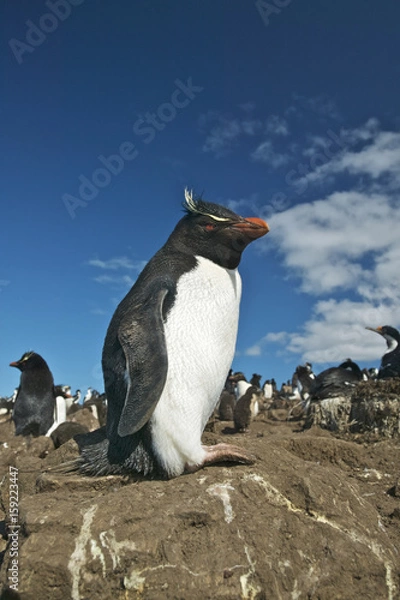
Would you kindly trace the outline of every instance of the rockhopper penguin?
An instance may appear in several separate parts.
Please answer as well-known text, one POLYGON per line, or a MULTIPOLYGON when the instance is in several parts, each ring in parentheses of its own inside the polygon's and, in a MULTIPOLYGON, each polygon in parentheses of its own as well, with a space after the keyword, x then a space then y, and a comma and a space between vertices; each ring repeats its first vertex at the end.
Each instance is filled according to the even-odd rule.
POLYGON ((98 443, 99 431, 91 443, 88 438, 80 441, 81 453, 77 467, 82 473, 93 475, 136 472, 169 478, 197 470, 208 464, 226 461, 253 463, 251 456, 241 448, 226 444, 205 447, 201 442, 202 432, 220 397, 233 359, 237 334, 241 288, 241 279, 237 269, 243 251, 250 242, 268 233, 268 225, 259 218, 243 218, 223 206, 203 201, 185 190, 185 215, 178 223, 166 243, 147 264, 132 288, 116 309, 107 332, 103 349, 102 362, 108 407, 107 422, 103 440, 98 443))
POLYGON ((243 433, 247 431, 251 422, 257 415, 259 411, 259 400, 262 393, 258 387, 252 385, 247 390, 243 396, 238 401, 234 409, 234 415, 233 413, 235 429, 239 432, 243 433))
POLYGON ((15 435, 32 435, 35 437, 46 434, 54 422, 54 415, 56 399, 53 376, 45 360, 38 354, 34 352, 27 352, 22 356, 20 360, 10 363, 10 366, 18 368, 21 372, 20 383, 18 392, 13 409, 12 418, 15 424, 15 435))

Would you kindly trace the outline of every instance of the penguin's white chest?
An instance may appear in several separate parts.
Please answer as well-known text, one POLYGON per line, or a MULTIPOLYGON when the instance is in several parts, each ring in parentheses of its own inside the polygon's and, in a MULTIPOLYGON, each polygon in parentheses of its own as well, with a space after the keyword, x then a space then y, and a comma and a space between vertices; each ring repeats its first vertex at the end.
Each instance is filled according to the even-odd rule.
POLYGON ((207 421, 217 403, 234 356, 237 333, 241 292, 241 279, 237 270, 225 269, 202 257, 197 257, 198 264, 195 269, 183 275, 178 281, 175 301, 168 315, 164 326, 168 360, 168 372, 165 387, 151 419, 153 444, 168 471, 172 474, 183 468, 181 463, 193 464, 202 459, 201 435, 207 421))

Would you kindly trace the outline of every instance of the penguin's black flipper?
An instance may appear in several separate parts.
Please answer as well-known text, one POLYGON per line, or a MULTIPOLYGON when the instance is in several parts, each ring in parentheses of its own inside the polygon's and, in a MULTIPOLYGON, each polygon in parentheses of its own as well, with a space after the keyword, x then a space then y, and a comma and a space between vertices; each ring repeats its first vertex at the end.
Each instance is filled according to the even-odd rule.
POLYGON ((169 286, 160 288, 148 297, 147 302, 135 307, 134 315, 129 315, 129 320, 124 320, 118 330, 118 338, 125 356, 128 380, 126 398, 118 426, 118 435, 122 437, 136 433, 145 425, 150 418, 162 393, 167 376, 168 361, 164 330, 163 316, 165 312, 164 301, 170 290, 169 286))

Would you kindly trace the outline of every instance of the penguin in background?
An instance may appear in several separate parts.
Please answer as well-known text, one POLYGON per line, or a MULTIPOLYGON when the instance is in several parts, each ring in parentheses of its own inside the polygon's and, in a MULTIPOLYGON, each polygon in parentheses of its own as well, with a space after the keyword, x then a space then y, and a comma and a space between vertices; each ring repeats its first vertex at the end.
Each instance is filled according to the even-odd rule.
POLYGON ((14 405, 18 392, 18 388, 15 388, 14 393, 9 397, 4 397, 0 398, 0 419, 4 419, 7 420, 11 417, 14 405))
POLYGON ((310 395, 310 390, 316 377, 312 370, 312 363, 307 362, 303 365, 299 365, 297 366, 292 378, 292 385, 293 391, 296 399, 298 398, 302 401, 307 401, 310 395))
POLYGON ((261 377, 263 377, 259 374, 254 373, 252 376, 252 378, 250 380, 250 384, 256 386, 256 387, 261 388, 261 377))
POLYGON ((337 367, 332 367, 325 370, 315 377, 311 384, 309 392, 310 396, 306 399, 308 408, 309 399, 316 400, 321 400, 338 396, 351 394, 353 389, 359 382, 363 380, 363 376, 361 370, 358 365, 348 358, 337 367))
POLYGON ((400 332, 393 327, 387 325, 385 326, 380 326, 376 328, 366 327, 366 329, 376 332, 386 340, 387 348, 386 352, 383 354, 377 378, 380 379, 386 379, 396 377, 400 377, 400 332))
POLYGON ((271 381, 269 379, 265 381, 262 388, 265 399, 271 399, 273 396, 273 387, 271 381))
POLYGON ((232 379, 234 383, 234 393, 237 402, 240 397, 244 395, 247 390, 251 385, 247 380, 245 376, 242 372, 237 372, 232 375, 232 379))
POLYGON ((164 245, 147 264, 132 288, 116 309, 107 332, 103 349, 102 363, 108 407, 105 439, 98 442, 80 439, 81 455, 75 468, 88 475, 101 475, 115 473, 144 473, 169 478, 196 471, 206 465, 227 461, 249 464, 254 460, 244 449, 228 444, 202 445, 201 438, 205 426, 217 404, 233 360, 237 334, 241 291, 241 279, 237 269, 243 251, 247 245, 268 232, 268 225, 259 218, 243 218, 225 207, 196 198, 185 189, 185 213, 164 245))
POLYGON ((231 393, 226 390, 223 390, 220 398, 218 412, 220 421, 233 421, 233 415, 235 404, 235 397, 234 393, 231 393))
POLYGON ((247 431, 251 422, 257 415, 259 411, 259 400, 262 393, 260 389, 256 386, 250 386, 243 396, 239 399, 235 406, 233 417, 235 428, 237 431, 243 433, 247 431))
POLYGON ((82 405, 80 404, 81 394, 81 390, 77 389, 75 394, 72 398, 72 401, 70 405, 67 405, 67 416, 71 415, 82 409, 82 405))
POLYGON ((15 425, 15 435, 21 435, 25 436, 30 435, 37 437, 46 434, 53 424, 56 404, 56 399, 53 376, 45 360, 37 353, 31 351, 24 353, 20 360, 10 363, 10 366, 17 368, 21 371, 20 383, 12 414, 12 419, 15 425))

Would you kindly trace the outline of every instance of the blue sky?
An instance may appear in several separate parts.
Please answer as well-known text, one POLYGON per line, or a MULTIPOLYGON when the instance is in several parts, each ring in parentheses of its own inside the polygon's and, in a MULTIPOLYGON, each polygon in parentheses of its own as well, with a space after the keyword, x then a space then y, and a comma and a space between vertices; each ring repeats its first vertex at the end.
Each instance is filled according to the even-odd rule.
POLYGON ((378 366, 386 345, 364 326, 400 325, 400 213, 399 209, 400 167, 400 39, 398 33, 400 6, 396 2, 300 0, 243 1, 233 0, 114 2, 84 0, 24 1, 3 4, 1 65, 6 81, 0 101, 2 175, 1 179, 0 294, 0 395, 10 395, 19 380, 19 373, 7 365, 31 348, 45 357, 57 381, 85 391, 89 385, 103 391, 100 363, 102 344, 111 315, 147 260, 162 245, 180 217, 184 186, 189 186, 209 200, 227 205, 244 216, 261 216, 269 221, 271 232, 245 250, 240 269, 244 284, 235 369, 282 381, 290 378, 296 365, 310 359, 317 373, 349 356, 364 366, 378 366))

